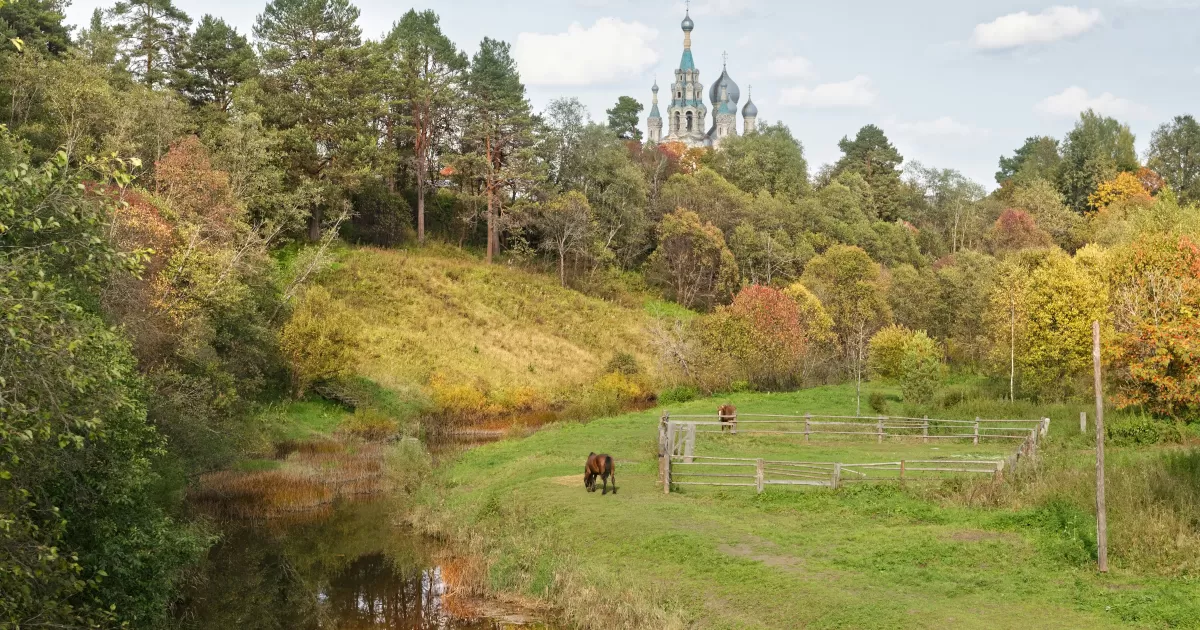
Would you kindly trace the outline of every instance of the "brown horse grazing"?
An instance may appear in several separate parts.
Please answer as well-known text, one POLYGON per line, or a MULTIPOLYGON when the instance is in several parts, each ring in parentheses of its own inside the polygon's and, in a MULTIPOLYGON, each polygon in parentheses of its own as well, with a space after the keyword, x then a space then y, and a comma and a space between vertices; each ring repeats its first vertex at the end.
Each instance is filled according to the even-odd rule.
POLYGON ((615 478, 615 469, 612 457, 606 454, 602 454, 598 455, 593 452, 588 456, 585 466, 585 476, 584 474, 585 488, 590 492, 595 492, 595 481, 596 477, 601 477, 603 481, 603 489, 602 494, 607 494, 608 490, 607 486, 609 477, 611 476, 613 485, 612 492, 616 495, 617 489, 615 478))
POLYGON ((720 406, 718 410, 719 421, 722 423, 721 429, 722 431, 731 430, 730 423, 736 422, 736 408, 731 404, 727 403, 720 406))

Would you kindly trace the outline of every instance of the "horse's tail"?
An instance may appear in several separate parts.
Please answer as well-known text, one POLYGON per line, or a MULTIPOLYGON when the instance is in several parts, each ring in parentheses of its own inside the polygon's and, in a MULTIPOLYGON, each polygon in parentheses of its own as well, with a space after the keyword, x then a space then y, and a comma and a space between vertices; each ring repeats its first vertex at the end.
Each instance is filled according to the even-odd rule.
POLYGON ((605 455, 605 470, 606 474, 613 474, 613 461, 611 455, 605 455))

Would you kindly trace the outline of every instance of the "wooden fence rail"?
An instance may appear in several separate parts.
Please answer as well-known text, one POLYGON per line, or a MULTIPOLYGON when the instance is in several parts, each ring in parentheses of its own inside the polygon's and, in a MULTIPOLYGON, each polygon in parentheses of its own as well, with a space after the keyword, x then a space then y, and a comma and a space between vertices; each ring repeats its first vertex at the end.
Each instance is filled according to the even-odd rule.
POLYGON ((1005 470, 1013 470, 1021 460, 1035 457, 1039 440, 1048 434, 1050 419, 1022 420, 977 418, 973 421, 882 416, 866 417, 803 415, 735 414, 710 421, 711 415, 679 415, 672 418, 668 412, 661 418, 659 431, 660 477, 665 493, 669 493, 672 486, 696 485, 700 486, 755 487, 760 494, 767 485, 813 486, 837 488, 846 483, 942 478, 943 473, 966 474, 989 474, 999 479, 1005 470), (910 460, 862 463, 814 462, 702 456, 695 455, 696 433, 727 433, 731 435, 804 435, 806 442, 814 435, 851 435, 875 437, 878 442, 895 437, 919 437, 926 442, 930 439, 971 439, 975 445, 982 439, 1021 439, 1016 450, 1006 458, 965 460, 961 459, 910 460), (739 423, 745 426, 803 424, 803 431, 750 428, 736 429, 739 423), (822 426, 861 427, 870 430, 854 431, 825 431, 822 426), (958 431, 947 434, 930 434, 931 429, 958 431), (989 424, 1025 425, 1012 427, 986 426, 989 424), (766 420, 748 420, 744 418, 770 418, 766 420), (969 426, 970 433, 960 431, 969 426), (715 430, 698 427, 720 427, 715 430))

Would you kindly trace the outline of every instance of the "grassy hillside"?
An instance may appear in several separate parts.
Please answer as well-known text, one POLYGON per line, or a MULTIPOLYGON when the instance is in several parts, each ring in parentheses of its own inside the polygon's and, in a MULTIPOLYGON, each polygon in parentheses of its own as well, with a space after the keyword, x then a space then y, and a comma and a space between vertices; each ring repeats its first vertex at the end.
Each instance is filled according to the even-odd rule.
MULTIPOLYGON (((1078 408, 1053 406, 1036 410, 1052 418, 1051 440, 1043 447, 1041 469, 995 485, 992 481, 848 487, 837 491, 770 487, 759 497, 749 488, 685 490, 665 497, 655 484, 657 409, 581 424, 557 425, 526 438, 479 447, 437 473, 441 481, 412 520, 453 541, 477 559, 478 587, 541 596, 560 606, 570 621, 586 628, 1027 628, 1194 627, 1200 619, 1200 589, 1191 566, 1200 458, 1188 446, 1110 447, 1110 535, 1113 572, 1105 577, 1094 572, 1094 527, 1089 496, 1090 441, 1078 434, 1078 408), (604 496, 584 492, 581 467, 588 452, 612 452, 617 461, 620 494, 604 496)), ((742 394, 731 397, 742 413, 853 413, 853 387, 838 386, 784 394, 742 394)), ((813 447, 805 458, 846 457, 846 444, 813 447)), ((712 412, 720 401, 709 399, 672 407, 672 412, 712 412)), ((933 417, 969 418, 981 411, 975 406, 939 410, 933 417)), ((1024 418, 1030 409, 1008 410, 1024 418)))
POLYGON ((535 407, 577 398, 580 388, 596 381, 615 352, 631 352, 643 366, 651 366, 646 337, 647 311, 598 300, 559 286, 553 278, 500 265, 486 266, 473 256, 448 247, 431 247, 417 252, 360 248, 345 251, 339 264, 321 282, 350 306, 361 320, 366 343, 356 366, 359 374, 393 391, 430 397, 433 404, 471 409, 482 404, 495 410, 535 407))

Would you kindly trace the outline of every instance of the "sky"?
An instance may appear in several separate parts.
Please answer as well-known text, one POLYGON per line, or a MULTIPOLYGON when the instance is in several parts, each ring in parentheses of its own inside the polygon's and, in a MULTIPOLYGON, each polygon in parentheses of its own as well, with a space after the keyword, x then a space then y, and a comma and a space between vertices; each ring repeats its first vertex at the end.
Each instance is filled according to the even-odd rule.
MULTIPOLYGON (((992 189, 998 159, 1035 134, 1063 138, 1083 109, 1091 108, 1129 124, 1144 155, 1153 129, 1179 114, 1200 114, 1200 0, 1099 0, 1083 4, 1053 4, 1031 0, 951 0, 803 2, 772 0, 690 0, 694 58, 706 87, 721 74, 723 52, 728 54, 728 71, 745 96, 752 85, 760 122, 784 122, 803 145, 812 171, 839 158, 838 141, 868 123, 880 125, 907 161, 956 170, 992 189)), ((649 109, 651 86, 657 78, 665 96, 682 53, 683 0, 455 0, 406 2, 358 0, 363 37, 379 38, 410 8, 436 10, 446 34, 471 55, 484 36, 510 41, 532 104, 540 112, 553 98, 578 97, 598 122, 621 95, 633 96, 649 109)), ((195 20, 210 12, 249 35, 265 0, 174 0, 195 20)), ((75 0, 67 11, 69 23, 85 25, 94 9, 111 7, 112 0, 75 0)))

